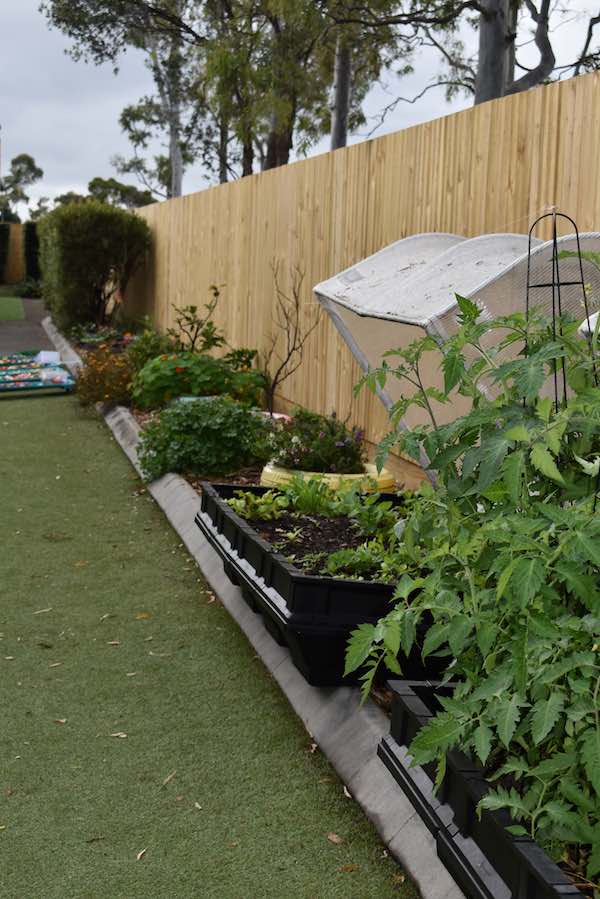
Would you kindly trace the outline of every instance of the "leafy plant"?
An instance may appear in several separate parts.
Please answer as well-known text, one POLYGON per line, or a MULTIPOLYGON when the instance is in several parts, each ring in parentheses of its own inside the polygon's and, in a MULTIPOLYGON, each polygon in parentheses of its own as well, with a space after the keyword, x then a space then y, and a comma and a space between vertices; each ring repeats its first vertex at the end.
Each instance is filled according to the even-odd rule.
POLYGON ((128 349, 131 360, 136 373, 142 370, 147 363, 159 356, 172 353, 173 347, 171 340, 168 336, 161 334, 155 330, 150 321, 146 319, 142 332, 135 337, 128 349))
POLYGON ((563 319, 556 329, 541 316, 514 315, 485 322, 474 303, 459 297, 460 315, 458 333, 443 347, 444 392, 425 388, 419 377, 423 355, 435 348, 429 337, 387 355, 386 364, 363 379, 371 388, 393 375, 415 392, 402 397, 391 412, 394 425, 413 403, 430 412, 431 424, 406 433, 394 429, 382 446, 381 457, 396 443, 416 458, 425 450, 439 482, 417 498, 394 554, 407 568, 395 591, 396 607, 375 626, 363 625, 351 638, 346 659, 348 672, 369 661, 363 688, 368 691, 376 668, 384 661, 398 672, 397 650, 408 653, 414 644, 417 625, 429 623, 422 656, 445 655, 456 687, 451 698, 440 698, 444 710, 414 739, 410 750, 417 762, 438 761, 438 782, 443 778, 446 752, 456 745, 482 762, 490 775, 504 781, 481 802, 482 808, 508 807, 517 823, 515 833, 527 832, 559 857, 567 844, 576 844, 580 875, 600 880, 600 634, 600 524, 595 497, 600 467, 600 391, 589 345, 575 337, 576 323, 563 319), (436 426, 434 403, 450 401, 454 390, 472 398, 472 411, 447 425, 436 426), (563 368, 571 393, 565 402, 555 401, 546 391, 563 368))
POLYGON ((210 287, 212 298, 205 306, 205 315, 198 314, 198 306, 190 305, 180 308, 174 306, 176 327, 167 330, 167 335, 171 340, 176 350, 180 352, 205 353, 224 344, 226 339, 214 323, 212 317, 220 298, 220 290, 215 284, 210 287))
POLYGON ((249 520, 258 519, 266 521, 279 519, 285 510, 289 509, 289 499, 286 495, 270 490, 261 495, 257 495, 249 491, 237 491, 234 497, 227 501, 230 506, 236 513, 249 520))
POLYGON ((94 322, 100 325, 106 323, 109 317, 109 305, 118 303, 124 294, 130 279, 150 247, 150 233, 148 225, 138 215, 92 200, 60 206, 37 223, 40 240, 40 266, 42 270, 44 298, 61 327, 68 328, 77 323, 94 322))
POLYGON ((207 398, 185 403, 176 403, 162 411, 157 420, 150 422, 142 432, 139 455, 141 465, 147 479, 155 479, 168 472, 179 472, 210 475, 226 474, 267 458, 268 452, 267 438, 271 426, 267 420, 228 396, 207 398))
POLYGON ((357 428, 348 429, 345 423, 333 414, 329 417, 298 408, 290 421, 285 423, 274 435, 274 463, 283 467, 305 471, 328 473, 353 474, 364 472, 364 433, 357 428))
POLYGON ((26 278, 26 279, 14 285, 13 290, 14 295, 23 298, 40 298, 42 295, 42 286, 40 281, 30 278, 26 278))
POLYGON ((246 403, 255 404, 259 402, 263 382, 260 372, 255 370, 245 371, 235 371, 225 360, 188 352, 182 353, 164 354, 150 360, 135 376, 133 396, 136 403, 142 408, 155 408, 163 405, 176 397, 184 395, 199 396, 206 396, 227 394, 246 403))
POLYGON ((114 354, 108 346, 102 346, 96 350, 89 352, 85 355, 85 362, 78 375, 76 382, 76 393, 81 402, 85 405, 99 402, 114 405, 129 405, 131 398, 132 380, 134 372, 132 363, 127 353, 114 354))

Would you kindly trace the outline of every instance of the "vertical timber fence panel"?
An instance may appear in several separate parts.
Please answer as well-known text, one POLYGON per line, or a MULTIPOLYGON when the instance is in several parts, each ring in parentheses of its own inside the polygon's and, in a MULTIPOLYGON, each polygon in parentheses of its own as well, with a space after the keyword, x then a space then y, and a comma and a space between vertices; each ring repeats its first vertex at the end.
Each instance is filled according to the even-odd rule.
MULTIPOLYGON (((155 238, 151 258, 132 283, 128 295, 129 307, 137 314, 149 313, 161 329, 174 324, 174 306, 207 302, 210 284, 221 285, 222 297, 216 317, 232 345, 267 348, 273 333, 274 288, 273 267, 278 265, 282 285, 288 290, 295 270, 303 275, 302 313, 308 323, 317 312, 311 286, 394 241, 419 232, 440 231, 472 236, 488 232, 526 232, 532 219, 555 204, 576 219, 580 230, 600 230, 600 113, 600 73, 593 73, 485 104, 408 129, 140 210, 155 238)), ((283 386, 279 402, 281 409, 298 404, 323 412, 333 411, 364 426, 370 443, 376 443, 385 434, 387 418, 380 401, 365 393, 354 400, 352 388, 359 376, 358 365, 327 318, 323 315, 307 346, 303 365, 283 386)))
POLYGON ((17 223, 10 223, 10 235, 8 249, 8 254, 5 267, 4 277, 7 284, 14 284, 23 280, 25 276, 25 264, 23 248, 23 228, 21 224, 17 223))

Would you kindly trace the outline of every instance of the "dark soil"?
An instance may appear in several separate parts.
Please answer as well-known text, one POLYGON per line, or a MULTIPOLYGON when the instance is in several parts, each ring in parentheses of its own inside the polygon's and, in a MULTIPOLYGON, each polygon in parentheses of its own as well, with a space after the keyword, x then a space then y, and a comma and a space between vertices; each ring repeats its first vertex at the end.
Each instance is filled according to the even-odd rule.
POLYGON ((311 575, 328 576, 325 566, 326 557, 335 551, 346 548, 353 549, 364 543, 364 536, 359 534, 348 517, 334 517, 310 516, 291 513, 284 513, 279 519, 271 521, 257 520, 250 520, 249 523, 261 536, 306 573, 311 575))

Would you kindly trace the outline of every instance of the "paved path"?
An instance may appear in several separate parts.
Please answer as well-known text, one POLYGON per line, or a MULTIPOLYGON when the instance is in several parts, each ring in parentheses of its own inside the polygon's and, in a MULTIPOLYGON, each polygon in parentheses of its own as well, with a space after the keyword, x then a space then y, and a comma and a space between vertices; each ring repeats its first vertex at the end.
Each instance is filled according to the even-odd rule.
POLYGON ((47 314, 42 300, 36 299, 24 299, 25 320, 21 321, 0 322, 0 354, 35 349, 53 350, 54 347, 41 325, 42 318, 47 314))

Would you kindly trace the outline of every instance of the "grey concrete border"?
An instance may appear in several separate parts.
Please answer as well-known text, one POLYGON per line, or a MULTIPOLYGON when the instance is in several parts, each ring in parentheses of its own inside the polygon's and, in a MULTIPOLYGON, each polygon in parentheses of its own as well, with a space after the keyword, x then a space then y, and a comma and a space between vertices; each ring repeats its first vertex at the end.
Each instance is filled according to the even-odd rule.
POLYGON ((81 358, 62 334, 58 330, 54 324, 50 316, 46 316, 41 322, 41 325, 50 340, 61 355, 61 360, 69 370, 74 377, 83 363, 81 358))
MULTIPOLYGON (((344 784, 374 825, 389 851, 416 882, 424 899, 464 899, 464 895, 437 856, 435 841, 402 791, 376 755, 377 747, 382 737, 389 733, 389 719, 375 704, 369 701, 359 706, 357 689, 348 687, 317 688, 309 685, 293 664, 288 649, 277 644, 266 630, 259 615, 254 614, 242 599, 241 592, 225 575, 221 559, 204 538, 193 520, 201 504, 198 495, 184 479, 174 474, 168 474, 148 485, 149 492, 160 507, 193 558, 214 592, 241 629, 344 784)), ((140 428, 130 412, 122 406, 103 412, 107 425, 137 472, 141 474, 137 451, 140 428)), ((60 334, 60 342, 55 340, 56 329, 50 320, 46 330, 67 363, 77 355, 60 334)))

